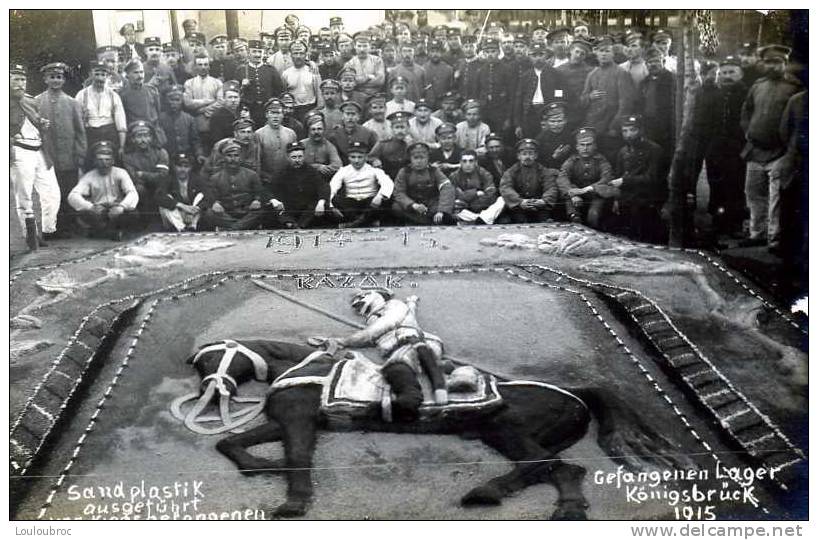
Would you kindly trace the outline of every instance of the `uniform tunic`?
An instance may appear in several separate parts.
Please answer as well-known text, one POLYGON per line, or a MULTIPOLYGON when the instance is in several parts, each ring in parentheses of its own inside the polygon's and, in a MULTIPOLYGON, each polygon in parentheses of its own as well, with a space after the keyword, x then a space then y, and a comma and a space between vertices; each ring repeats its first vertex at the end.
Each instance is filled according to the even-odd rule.
POLYGON ((169 159, 167 151, 163 148, 158 148, 151 146, 144 150, 137 149, 126 151, 123 157, 123 164, 139 193, 139 206, 141 211, 153 212, 156 208, 155 193, 158 187, 165 182, 169 174, 169 159))
POLYGON ((76 100, 61 90, 55 94, 47 90, 39 95, 34 99, 40 116, 49 120, 52 127, 42 133, 43 149, 50 157, 57 171, 75 170, 82 165, 85 155, 87 146, 82 107, 76 100))
POLYGON ((123 106, 128 124, 138 120, 144 120, 155 126, 158 119, 161 106, 159 91, 153 86, 144 84, 137 87, 129 85, 124 87, 118 92, 123 106))
POLYGON ((507 120, 510 124, 513 108, 513 101, 515 86, 514 71, 508 64, 501 62, 490 62, 486 61, 481 67, 478 73, 475 90, 476 96, 481 105, 481 115, 483 120, 491 126, 493 130, 500 131, 507 120))
POLYGON ((339 125, 329 134, 328 140, 335 145, 343 162, 348 164, 348 150, 352 142, 357 141, 365 144, 370 149, 374 147, 377 142, 377 137, 375 133, 357 124, 351 132, 347 132, 343 126, 339 125))
POLYGON ((631 77, 615 63, 595 68, 588 75, 581 97, 581 104, 587 109, 585 124, 594 127, 599 135, 606 135, 609 130, 616 130, 618 125, 616 121, 620 117, 631 113, 634 105, 635 91, 631 77), (606 91, 607 95, 601 99, 591 100, 590 93, 597 90, 606 91))
POLYGON ((437 143, 435 130, 442 124, 442 121, 431 116, 426 124, 421 124, 415 116, 409 120, 409 132, 415 142, 424 142, 432 148, 436 148, 440 145, 437 143))
POLYGON ((325 130, 330 131, 336 127, 342 125, 343 121, 343 115, 340 109, 337 108, 329 109, 325 105, 324 107, 315 109, 315 111, 324 114, 325 130))
POLYGON ((483 168, 478 166, 472 173, 467 174, 460 170, 454 171, 450 177, 456 191, 456 199, 464 201, 468 210, 478 213, 492 205, 496 200, 498 195, 498 191, 494 184, 491 174, 483 168), (483 195, 478 195, 478 191, 482 191, 483 195))
POLYGON ((358 84, 356 88, 368 97, 373 95, 381 90, 385 82, 385 68, 381 58, 370 54, 365 59, 361 60, 357 55, 347 62, 345 66, 346 67, 355 69, 357 75, 373 76, 368 81, 362 84, 358 84))
POLYGON ((745 160, 761 163, 767 163, 783 155, 786 148, 787 141, 782 141, 779 135, 779 123, 788 99, 803 89, 797 80, 788 76, 777 79, 766 77, 762 77, 750 88, 742 110, 741 123, 746 135, 747 141, 744 154, 745 160))
POLYGON ((584 106, 580 100, 588 75, 594 68, 583 62, 577 64, 573 64, 569 62, 558 67, 557 71, 561 74, 564 92, 564 98, 567 105, 566 114, 570 130, 583 121, 585 115, 584 106))
POLYGON ((456 129, 455 139, 458 146, 465 150, 475 150, 480 155, 485 154, 485 142, 486 138, 491 132, 489 126, 482 122, 477 127, 470 127, 465 120, 457 124, 456 129))
POLYGON ((382 164, 381 168, 393 179, 397 174, 408 162, 406 151, 408 146, 404 140, 391 138, 387 140, 378 142, 369 154, 370 160, 376 158, 380 160, 382 164))
POLYGON ((164 131, 167 138, 167 143, 165 147, 170 155, 174 156, 179 153, 183 153, 191 155, 200 156, 204 155, 195 119, 190 115, 182 110, 176 113, 168 112, 160 113, 159 124, 164 131))
POLYGON ((641 206, 661 206, 665 199, 667 182, 661 173, 663 155, 661 147, 655 143, 644 138, 640 139, 632 144, 627 144, 619 150, 616 169, 616 177, 623 177, 623 183, 620 188, 622 201, 641 206))
POLYGON ((547 129, 542 130, 535 140, 539 143, 538 162, 547 167, 553 169, 560 169, 565 160, 573 153, 575 141, 573 135, 566 127, 559 133, 555 133, 547 129), (555 156, 555 153, 559 147, 568 147, 562 151, 555 156))
POLYGON ((455 189, 450 180, 440 171, 430 166, 422 170, 416 170, 410 167, 404 167, 396 176, 394 198, 396 205, 406 212, 412 212, 411 206, 417 203, 427 206, 430 217, 439 212, 450 215, 454 212, 455 189))
POLYGON ((316 170, 306 165, 296 168, 290 164, 284 170, 277 181, 271 186, 272 196, 284 204, 284 213, 279 219, 286 222, 295 222, 304 227, 312 220, 317 203, 321 200, 329 201, 329 185, 316 170))
POLYGON ((226 212, 233 217, 241 217, 249 212, 249 205, 255 200, 261 200, 262 188, 258 175, 252 171, 241 166, 236 172, 224 168, 211 175, 208 185, 207 206, 211 207, 215 202, 219 202, 226 212))
POLYGON ((379 142, 387 140, 392 137, 391 122, 387 120, 382 121, 378 121, 373 118, 371 118, 365 122, 364 121, 363 127, 372 131, 376 134, 377 139, 379 142))
POLYGON ((304 155, 304 163, 311 166, 315 169, 320 165, 327 165, 333 170, 328 176, 324 175, 325 179, 329 178, 343 166, 341 159, 335 146, 324 137, 321 141, 316 143, 312 138, 305 138, 300 141, 305 146, 304 155))
POLYGON ((464 99, 477 98, 477 83, 478 75, 483 64, 483 60, 477 57, 470 59, 462 59, 457 68, 455 73, 459 73, 458 88, 460 94, 464 99))
POLYGON ((408 67, 402 63, 389 69, 387 79, 387 90, 391 85, 391 81, 400 76, 407 80, 407 90, 406 99, 414 101, 426 97, 427 81, 427 75, 425 69, 416 63, 408 67))
POLYGON ((429 86, 429 90, 426 94, 426 99, 436 108, 439 104, 440 100, 443 95, 454 87, 454 71, 452 67, 442 60, 436 63, 431 60, 424 65, 424 68, 429 86))
POLYGON ((529 167, 523 167, 520 163, 516 163, 504 173, 500 183, 499 191, 504 200, 507 207, 513 209, 518 207, 524 199, 538 199, 544 201, 549 208, 554 206, 559 200, 559 190, 556 180, 556 172, 539 164, 529 167))
POLYGON ((264 105, 270 98, 279 96, 286 91, 286 85, 276 68, 270 65, 264 64, 255 65, 245 64, 238 69, 239 81, 247 80, 247 84, 242 89, 241 102, 247 106, 251 113, 252 118, 257 127, 266 123, 264 105))
POLYGON ((276 130, 267 124, 256 131, 255 135, 259 145, 260 157, 260 169, 259 174, 264 181, 271 182, 275 182, 280 174, 287 166, 289 162, 286 150, 287 145, 298 140, 296 133, 290 129, 280 125, 276 130))

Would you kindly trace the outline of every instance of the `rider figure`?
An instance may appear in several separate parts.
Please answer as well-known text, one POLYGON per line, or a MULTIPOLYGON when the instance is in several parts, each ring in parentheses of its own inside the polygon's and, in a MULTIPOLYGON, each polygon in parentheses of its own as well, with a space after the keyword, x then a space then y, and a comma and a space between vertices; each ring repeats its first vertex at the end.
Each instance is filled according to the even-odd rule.
POLYGON ((418 411, 423 399, 418 376, 426 373, 434 390, 435 402, 442 405, 448 401, 442 357, 442 344, 438 337, 423 333, 416 319, 417 296, 408 296, 404 302, 394 298, 391 290, 383 288, 372 288, 360 292, 353 297, 352 306, 366 321, 366 327, 347 337, 332 339, 339 347, 362 347, 375 346, 385 360, 381 371, 396 397, 392 402, 393 416, 397 421, 412 421, 418 419, 418 411))

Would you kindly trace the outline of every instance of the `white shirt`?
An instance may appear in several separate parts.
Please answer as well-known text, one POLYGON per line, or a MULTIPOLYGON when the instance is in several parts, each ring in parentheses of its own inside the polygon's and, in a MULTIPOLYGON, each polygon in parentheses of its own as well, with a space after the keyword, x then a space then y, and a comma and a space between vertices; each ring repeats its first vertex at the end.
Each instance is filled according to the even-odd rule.
POLYGON ((391 114, 395 112, 405 112, 414 113, 415 105, 413 101, 406 99, 401 103, 396 102, 394 99, 386 102, 386 107, 385 114, 387 117, 391 114))
POLYGON ((444 123, 441 120, 435 117, 430 117, 428 122, 425 124, 420 124, 415 116, 409 120, 409 132, 415 142, 423 142, 427 144, 432 148, 439 148, 439 143, 437 143, 435 130, 444 123))
POLYGON ((288 87, 288 91, 293 94, 296 106, 310 105, 317 103, 316 89, 321 82, 321 78, 319 72, 314 72, 310 66, 306 64, 300 68, 293 66, 288 67, 281 75, 288 87))
POLYGON ((385 199, 391 197, 394 187, 393 180, 381 169, 373 167, 366 162, 359 170, 352 165, 347 165, 338 170, 330 181, 330 202, 334 198, 342 186, 345 188, 346 197, 358 200, 362 200, 379 195, 385 199))
POLYGON ((75 98, 81 105, 86 127, 98 128, 114 123, 118 132, 123 132, 127 131, 126 115, 119 95, 109 88, 98 92, 92 85, 79 91, 75 98))

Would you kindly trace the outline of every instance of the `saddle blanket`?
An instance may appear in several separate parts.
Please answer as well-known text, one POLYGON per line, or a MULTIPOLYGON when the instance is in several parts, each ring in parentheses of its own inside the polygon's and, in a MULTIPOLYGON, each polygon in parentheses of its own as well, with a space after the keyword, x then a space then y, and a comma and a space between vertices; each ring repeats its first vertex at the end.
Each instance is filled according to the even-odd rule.
MULTIPOLYGON (((344 359, 334 365, 322 392, 322 409, 328 415, 358 416, 380 415, 382 403, 389 403, 390 388, 380 371, 379 366, 362 355, 355 355, 350 359, 344 359)), ((421 420, 446 417, 466 417, 478 413, 482 414, 501 405, 503 400, 497 389, 497 382, 494 376, 480 373, 472 368, 457 368, 461 370, 473 370, 475 383, 466 391, 461 384, 453 388, 450 384, 447 404, 439 405, 434 402, 434 392, 427 377, 419 377, 423 396, 423 402, 419 411, 421 420)), ((464 377, 455 377, 460 380, 464 377)))

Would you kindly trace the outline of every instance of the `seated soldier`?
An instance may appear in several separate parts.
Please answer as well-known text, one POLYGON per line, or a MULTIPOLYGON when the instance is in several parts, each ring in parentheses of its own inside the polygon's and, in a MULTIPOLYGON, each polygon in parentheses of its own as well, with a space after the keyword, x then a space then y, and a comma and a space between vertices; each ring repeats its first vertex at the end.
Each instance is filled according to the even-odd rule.
POLYGON ((463 149, 474 149, 479 157, 486 153, 486 139, 490 133, 490 127, 481 121, 480 109, 480 105, 478 101, 473 99, 468 99, 462 106, 465 119, 456 125, 456 143, 463 149))
POLYGON ((456 125, 465 119, 462 111, 460 108, 460 97, 458 93, 453 91, 448 91, 441 97, 441 108, 434 112, 432 116, 444 122, 456 125))
POLYGON ((261 182, 256 172, 241 166, 241 146, 231 138, 219 142, 215 149, 222 155, 223 166, 209 178, 206 208, 204 216, 205 222, 209 228, 233 230, 246 230, 255 229, 264 222, 267 213, 262 206, 261 201, 263 195, 261 182))
POLYGON ((596 229, 601 226, 604 212, 611 204, 611 198, 616 195, 616 188, 608 185, 613 178, 611 165, 596 149, 596 131, 591 126, 578 129, 575 136, 577 153, 569 157, 562 166, 557 180, 564 203, 567 217, 573 222, 582 222, 596 229))
POLYGON ((408 135, 409 120, 413 114, 402 112, 396 112, 389 115, 388 120, 391 124, 391 137, 387 140, 378 142, 369 153, 368 159, 374 167, 383 169, 390 178, 394 178, 400 170, 408 163, 407 155, 408 141, 412 140, 408 135))
POLYGON ((329 223, 329 218, 335 216, 327 204, 329 197, 329 187, 318 171, 305 164, 304 157, 304 145, 299 142, 289 143, 287 150, 289 163, 277 182, 271 186, 272 192, 270 202, 277 213, 277 222, 286 229, 305 228, 312 226, 322 226, 329 223))
POLYGON ((395 180, 394 203, 392 207, 393 212, 400 222, 425 225, 455 224, 454 211, 455 190, 450 180, 438 169, 429 164, 430 149, 425 143, 415 142, 408 149, 410 164, 400 170, 395 180))
POLYGON ((506 213, 513 223, 543 222, 551 218, 559 198, 559 191, 556 181, 557 171, 546 167, 536 162, 538 150, 537 142, 532 139, 521 139, 516 146, 518 162, 505 172, 500 183, 499 190, 507 208, 506 213))
POLYGON ((202 168, 202 178, 208 178, 217 171, 222 168, 224 163, 223 156, 219 150, 223 142, 230 140, 240 145, 240 157, 239 161, 240 165, 255 172, 258 171, 260 158, 259 146, 254 134, 254 125, 252 119, 249 117, 242 117, 233 122, 233 137, 222 139, 216 142, 208 158, 202 168))
POLYGON ((381 93, 377 93, 368 99, 368 104, 369 120, 363 123, 363 127, 371 131, 376 134, 378 143, 392 138, 391 125, 387 118, 386 107, 385 94, 381 93))
POLYGON ((123 164, 134 184, 139 194, 139 205, 137 210, 144 225, 150 225, 158 213, 156 198, 157 188, 168 180, 169 170, 169 158, 166 150, 159 146, 152 123, 142 120, 130 123, 123 160, 123 164))
POLYGON ((444 174, 449 175, 459 169, 463 149, 455 142, 456 127, 450 123, 445 123, 436 128, 436 136, 439 147, 431 150, 430 156, 430 160, 432 164, 440 169, 444 174))
POLYGON ((135 210, 139 200, 139 195, 126 170, 114 166, 115 147, 110 141, 100 141, 92 146, 91 153, 94 157, 95 168, 84 174, 69 194, 67 199, 70 206, 78 212, 77 224, 92 236, 105 236, 117 240, 122 240, 123 230, 129 228, 136 220, 135 210))
POLYGON ((409 422, 417 419, 423 396, 418 377, 424 374, 428 377, 434 392, 435 403, 441 405, 448 402, 444 373, 452 369, 442 358, 443 346, 439 339, 424 333, 417 322, 416 313, 418 298, 410 295, 404 302, 393 298, 393 293, 387 289, 378 288, 362 291, 353 297, 352 306, 366 321, 366 327, 344 338, 329 338, 330 346, 333 350, 338 347, 353 347, 358 348, 376 346, 384 361, 381 372, 396 397, 391 402, 393 419, 400 422, 409 422))
POLYGON ((323 114, 314 110, 306 114, 305 121, 307 127, 308 137, 300 141, 304 148, 304 163, 318 172, 327 184, 332 177, 343 165, 337 149, 325 136, 325 120, 323 114))
POLYGON ((206 201, 204 200, 205 187, 200 177, 194 172, 192 157, 186 154, 178 154, 174 157, 173 172, 166 182, 159 186, 156 193, 159 210, 165 230, 176 232, 196 230, 206 201))
POLYGON ((564 162, 574 150, 573 145, 574 141, 571 133, 567 128, 567 121, 565 111, 565 102, 555 101, 546 105, 542 115, 541 130, 536 139, 539 146, 539 162, 547 168, 559 170, 564 162))
POLYGON ((369 148, 365 143, 358 141, 353 141, 348 148, 348 158, 350 163, 338 170, 330 182, 330 207, 335 209, 334 213, 338 219, 345 221, 339 226, 346 227, 356 227, 368 224, 379 225, 383 207, 393 194, 394 184, 391 178, 382 170, 369 165, 366 161, 369 148))
POLYGON ((620 214, 628 221, 631 236, 640 241, 658 243, 663 241, 660 210, 667 196, 667 184, 662 173, 664 156, 662 147, 646 138, 643 133, 641 117, 632 115, 624 118, 620 122, 622 134, 625 145, 619 150, 616 167, 617 178, 611 181, 610 185, 620 190, 619 207, 620 214))
MULTIPOLYGON (((498 191, 494 184, 491 174, 477 164, 477 154, 472 150, 466 150, 462 152, 459 170, 453 172, 450 177, 451 181, 455 188, 456 196, 454 208, 459 221, 468 222, 481 222, 492 223, 493 219, 484 219, 481 213, 494 205, 498 199, 498 191)), ((502 201, 498 213, 502 210, 502 201)))
POLYGON ((492 176, 495 186, 499 189, 500 182, 505 171, 515 163, 514 157, 510 150, 505 146, 501 135, 496 133, 490 133, 486 138, 486 153, 483 157, 478 155, 478 164, 489 172, 492 176))
POLYGON ((409 121, 409 132, 414 142, 424 142, 431 148, 436 148, 438 145, 435 134, 436 130, 443 122, 440 120, 431 116, 433 106, 424 99, 420 98, 415 105, 414 117, 409 121))

